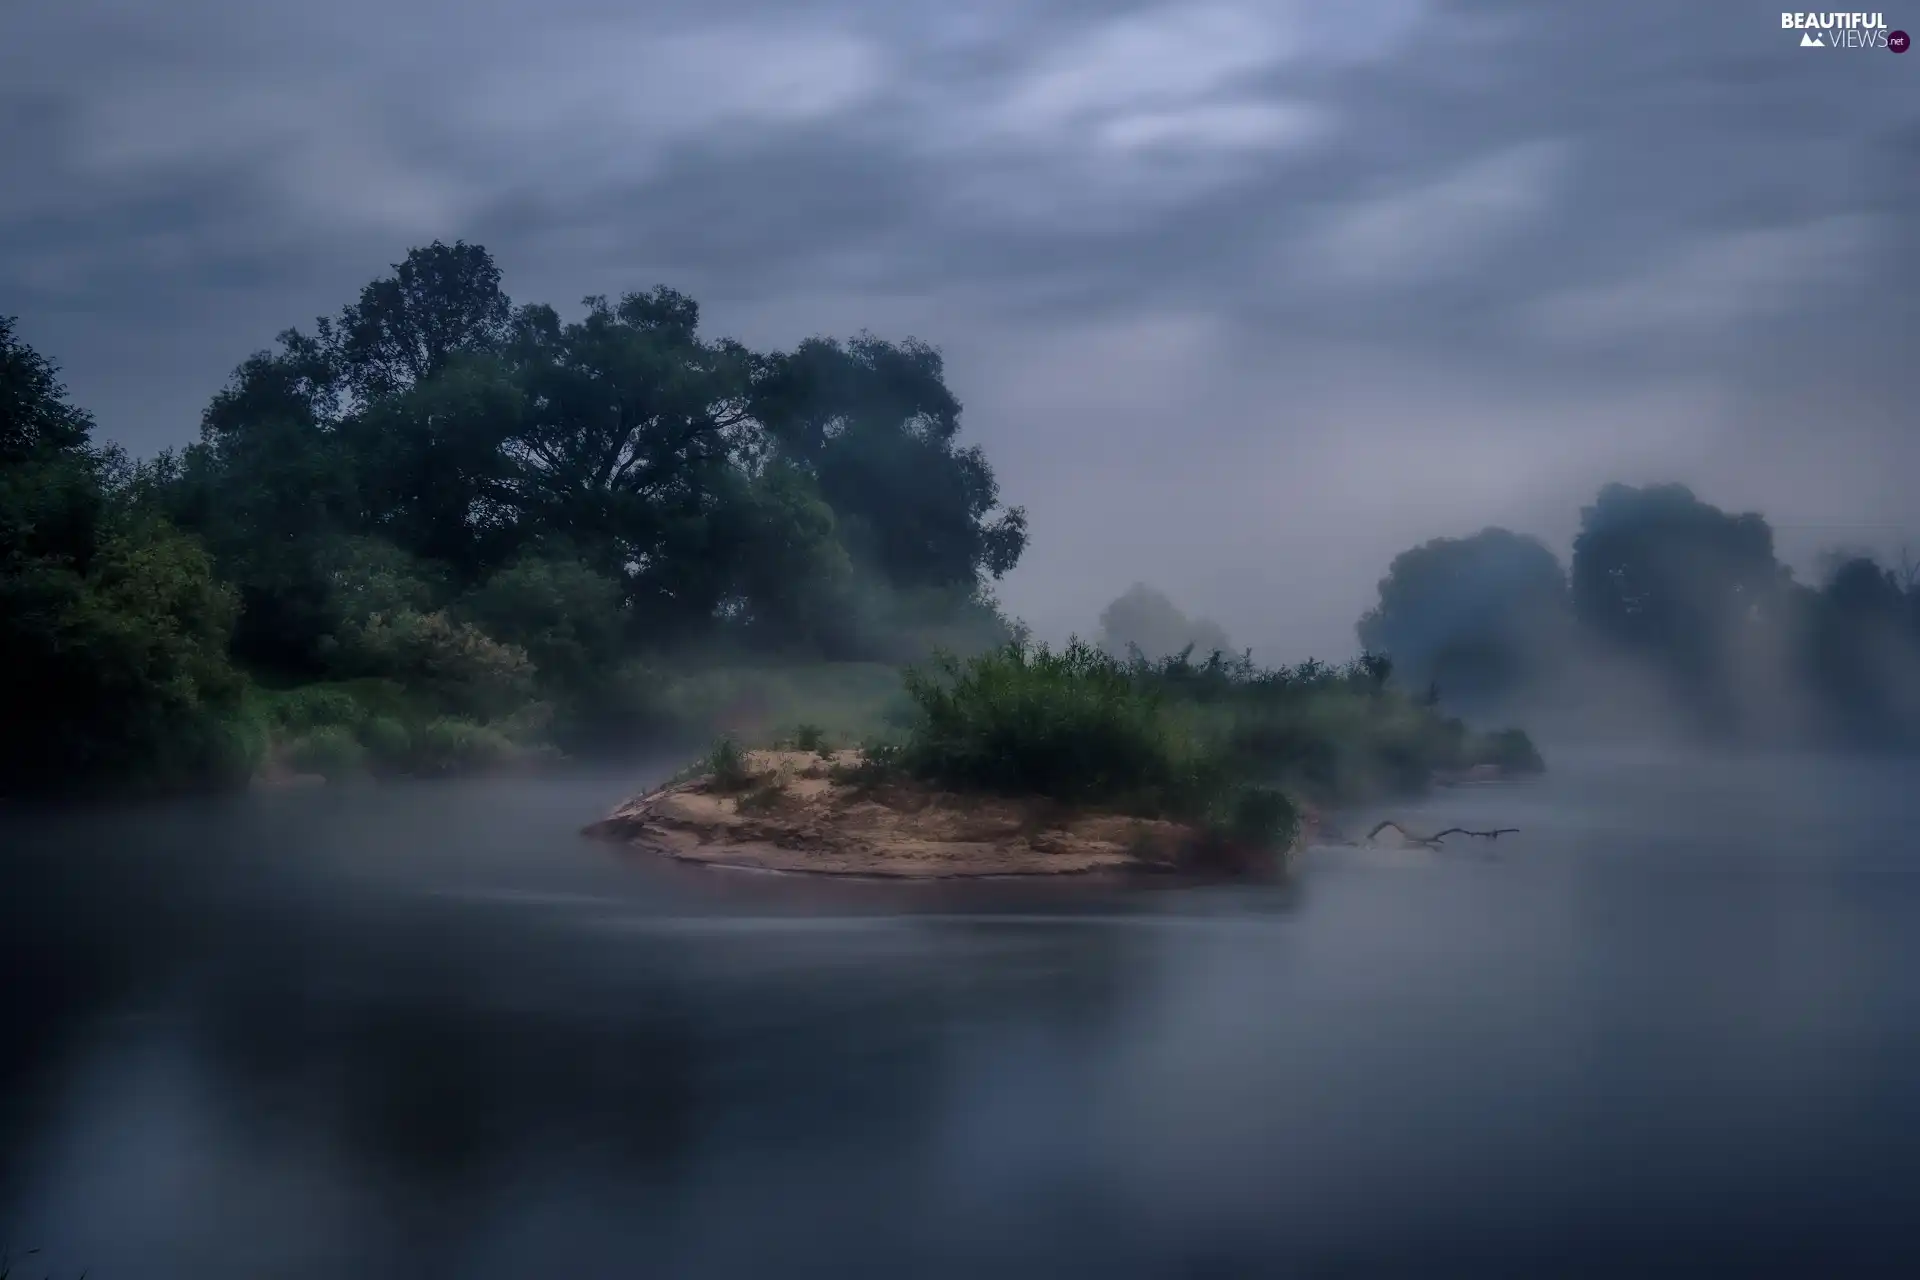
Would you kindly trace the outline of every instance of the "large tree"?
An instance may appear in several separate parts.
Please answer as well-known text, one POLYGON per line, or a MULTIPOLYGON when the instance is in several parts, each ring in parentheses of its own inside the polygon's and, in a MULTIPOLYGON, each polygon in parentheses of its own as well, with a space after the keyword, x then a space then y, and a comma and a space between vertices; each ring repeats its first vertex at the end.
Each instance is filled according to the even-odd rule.
POLYGON ((1775 558, 1772 529, 1758 513, 1732 514, 1699 500, 1688 487, 1675 484, 1634 487, 1610 483, 1582 513, 1582 525, 1574 543, 1571 582, 1575 614, 1590 632, 1666 677, 1679 704, 1705 714, 1719 728, 1728 728, 1755 685, 1758 654, 1782 638, 1791 577, 1775 558))
POLYGON ((199 546, 154 517, 131 508, 114 489, 121 477, 115 456, 90 444, 91 418, 68 402, 53 365, 15 337, 11 320, 0 319, 0 672, 0 795, 104 782, 191 781, 243 762, 230 739, 242 685, 227 658, 235 604, 199 546))
POLYGON ((1190 651, 1194 659, 1203 661, 1218 653, 1227 653, 1231 646, 1225 629, 1208 618, 1187 616, 1166 594, 1143 583, 1136 583, 1106 606, 1099 617, 1103 649, 1117 657, 1126 658, 1136 651, 1151 662, 1190 651))
POLYGON ((816 476, 822 494, 838 516, 843 540, 857 561, 878 569, 888 582, 900 588, 974 588, 985 579, 997 579, 1017 565, 1027 540, 1025 509, 1001 505, 997 479, 979 447, 958 444, 961 405, 945 383, 943 357, 929 345, 911 340, 897 344, 864 334, 846 343, 818 337, 759 361, 752 409, 784 455, 816 476))
POLYGON ((535 547, 559 547, 618 583, 637 631, 662 644, 728 628, 766 643, 859 649, 875 593, 936 592, 964 601, 1015 563, 1025 542, 1024 512, 1000 506, 996 480, 981 451, 958 442, 959 410, 936 352, 917 342, 811 340, 790 353, 764 356, 702 334, 698 304, 670 288, 586 299, 584 316, 568 321, 547 305, 513 307, 484 248, 438 243, 415 250, 338 314, 246 360, 206 413, 200 446, 158 465, 168 510, 206 536, 246 599, 241 648, 250 661, 296 673, 318 671, 322 657, 310 640, 330 630, 325 549, 343 538, 374 536, 445 570, 455 588, 473 587, 535 547), (851 599, 855 563, 865 568, 856 609, 851 599))
POLYGON ((1560 650, 1568 604, 1567 577, 1555 555, 1537 539, 1492 526, 1468 537, 1435 539, 1397 555, 1378 585, 1378 602, 1357 624, 1358 637, 1365 650, 1390 656, 1402 678, 1415 686, 1435 685, 1452 704, 1466 706, 1495 704, 1545 679, 1560 650))
POLYGON ((1822 589, 1806 603, 1805 665, 1810 681, 1832 719, 1831 727, 1846 739, 1884 743, 1920 740, 1920 637, 1914 630, 1913 598, 1900 578, 1869 555, 1855 555, 1834 564, 1822 589))

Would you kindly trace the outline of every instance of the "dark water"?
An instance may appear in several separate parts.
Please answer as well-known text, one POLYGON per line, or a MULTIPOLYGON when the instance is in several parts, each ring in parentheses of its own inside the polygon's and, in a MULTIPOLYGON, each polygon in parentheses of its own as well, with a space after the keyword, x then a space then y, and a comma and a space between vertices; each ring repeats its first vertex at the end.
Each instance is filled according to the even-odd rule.
POLYGON ((5 1050, 0 1056, 0 1233, 35 1277, 642 1276, 1527 1276, 1916 1274, 1920 1264, 1920 766, 1775 759, 1708 763, 1572 756, 1538 787, 1447 792, 1401 816, 1522 827, 1496 846, 1442 857, 1349 852, 1316 856, 1285 883, 1164 891, 808 885, 624 861, 570 833, 629 788, 633 776, 260 796, 77 817, 7 815, 0 922, 5 1050))

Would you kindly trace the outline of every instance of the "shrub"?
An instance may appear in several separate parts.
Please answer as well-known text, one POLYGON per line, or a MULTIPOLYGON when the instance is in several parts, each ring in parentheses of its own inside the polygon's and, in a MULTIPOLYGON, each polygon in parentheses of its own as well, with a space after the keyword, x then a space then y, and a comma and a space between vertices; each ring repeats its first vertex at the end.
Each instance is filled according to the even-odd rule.
MULTIPOLYGON (((1288 840, 1298 823, 1288 792, 1337 804, 1423 788, 1436 770, 1458 765, 1474 743, 1465 726, 1386 687, 1391 665, 1371 654, 1339 667, 1312 661, 1268 670, 1218 652, 1197 663, 1186 653, 1152 662, 1137 653, 1124 661, 1076 640, 1060 651, 1011 645, 960 664, 949 658, 906 676, 912 711, 897 764, 909 774, 948 787, 1041 796, 1202 823, 1224 842, 1266 844, 1288 840)), ((1538 763, 1524 737, 1495 736, 1486 748, 1523 770, 1538 763)))
POLYGON ((744 814, 763 814, 775 812, 781 808, 785 798, 785 792, 776 780, 754 783, 738 800, 738 811, 744 814))
POLYGON ((1545 768, 1544 760, 1526 733, 1520 729, 1511 728, 1488 735, 1481 749, 1480 758, 1474 763, 1488 763, 1498 765, 1503 772, 1513 774, 1533 774, 1543 772, 1545 768))
POLYGON ((620 584, 576 558, 552 554, 523 556, 496 573, 466 599, 464 609, 492 636, 521 647, 529 656, 545 682, 571 689, 582 689, 597 682, 596 675, 615 664, 625 627, 620 584))
POLYGON ((747 764, 746 754, 732 737, 723 737, 716 742, 702 762, 703 771, 711 776, 711 785, 716 791, 733 792, 745 790, 754 780, 747 764))
POLYGON ((1232 792, 1223 812, 1214 824, 1219 833, 1233 844, 1256 848, 1274 847, 1290 843, 1298 828, 1299 816, 1294 804, 1281 790, 1269 787, 1249 785, 1237 788, 1232 792))
POLYGON ((419 735, 414 752, 416 766, 421 773, 445 774, 497 767, 516 759, 520 753, 512 741, 496 729, 460 717, 442 716, 428 723, 419 735))
POLYGON ((337 725, 328 725, 315 728, 287 745, 286 760, 297 771, 319 774, 331 782, 353 776, 364 771, 367 763, 367 752, 349 728, 337 725))
POLYGON ((342 626, 334 666, 346 675, 387 677, 423 691, 435 701, 469 714, 490 715, 521 705, 533 695, 535 670, 524 649, 501 643, 470 623, 456 621, 443 611, 421 612, 405 607, 391 612, 375 613, 342 626))
POLYGON ((802 724, 795 728, 789 740, 792 750, 818 752, 825 748, 826 736, 824 732, 818 725, 802 724))
POLYGON ((920 778, 961 789, 1044 796, 1067 802, 1127 801, 1152 805, 1174 783, 1192 755, 1164 713, 1161 697, 1132 681, 1125 667, 1077 639, 1060 651, 1011 645, 961 662, 943 655, 930 671, 910 670, 905 682, 915 713, 904 748, 904 768, 920 778))
POLYGON ((533 702, 519 708, 509 715, 494 722, 494 727, 509 740, 518 746, 529 748, 545 746, 550 741, 556 717, 554 705, 546 702, 533 702))
POLYGON ((376 715, 365 720, 359 727, 359 739, 375 763, 388 768, 403 768, 411 759, 413 752, 413 735, 404 722, 392 716, 376 715))
POLYGON ((285 729, 300 731, 332 726, 352 727, 360 723, 365 714, 359 703, 348 693, 336 687, 324 686, 305 686, 270 695, 268 702, 273 722, 285 729))

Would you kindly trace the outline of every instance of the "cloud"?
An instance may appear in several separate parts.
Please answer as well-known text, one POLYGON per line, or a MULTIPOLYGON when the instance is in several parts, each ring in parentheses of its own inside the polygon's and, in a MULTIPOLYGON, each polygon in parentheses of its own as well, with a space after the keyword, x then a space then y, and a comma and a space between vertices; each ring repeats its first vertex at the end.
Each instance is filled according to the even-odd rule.
POLYGON ((110 436, 141 452, 192 438, 200 409, 234 364, 284 327, 334 310, 414 243, 460 235, 493 249, 516 299, 558 303, 666 282, 697 296, 712 328, 766 347, 863 327, 940 344, 974 438, 1033 520, 1034 545, 1007 594, 1046 625, 1091 627, 1099 606, 1137 577, 1155 581, 1247 642, 1288 656, 1350 643, 1353 616, 1395 549, 1494 520, 1556 539, 1602 480, 1684 478, 1709 497, 1823 528, 1853 521, 1920 529, 1911 472, 1912 415, 1897 369, 1920 335, 1920 298, 1899 266, 1920 256, 1920 120, 1907 58, 1805 54, 1768 18, 1730 0, 1544 7, 1513 0, 1207 0, 1188 6, 1144 0, 655 0, 641 17, 604 0, 343 0, 317 8, 180 0, 151 11, 112 0, 0 6, 0 305, 52 357, 110 436))
POLYGON ((635 23, 564 28, 500 64, 459 102, 453 121, 472 133, 499 139, 528 138, 550 141, 580 132, 642 149, 737 127, 765 128, 818 122, 869 101, 887 82, 888 58, 878 44, 852 31, 724 25, 663 34, 651 23, 635 23))
POLYGON ((1306 276, 1337 284, 1370 287, 1400 285, 1477 270, 1501 243, 1546 212, 1567 165, 1566 146, 1553 142, 1532 142, 1473 159, 1430 181, 1333 209, 1295 249, 1295 266, 1306 276))
POLYGON ((1529 328, 1550 340, 1574 343, 1664 342, 1721 343, 1735 339, 1743 329, 1789 312, 1815 292, 1856 289, 1876 240, 1872 225, 1861 217, 1842 216, 1798 225, 1709 235, 1661 257, 1625 279, 1567 290, 1542 299, 1531 311, 1529 328))
POLYGON ((1015 133, 1043 133, 1139 109, 1193 104, 1229 88, 1296 52, 1285 9, 1195 4, 1174 5, 1109 21, 1039 58, 1015 84, 996 112, 1003 126, 1015 133))
POLYGON ((1253 101, 1233 102, 1120 115, 1106 121, 1097 134, 1103 144, 1124 151, 1185 148, 1230 150, 1280 148, 1315 140, 1327 131, 1331 124, 1324 112, 1310 106, 1253 101))

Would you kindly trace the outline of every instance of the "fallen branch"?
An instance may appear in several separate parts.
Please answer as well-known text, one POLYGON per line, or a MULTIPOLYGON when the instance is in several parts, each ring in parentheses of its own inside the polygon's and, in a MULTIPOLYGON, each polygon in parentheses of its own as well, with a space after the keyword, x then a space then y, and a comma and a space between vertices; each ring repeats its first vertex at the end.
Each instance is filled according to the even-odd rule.
POLYGON ((1391 828, 1397 831, 1410 842, 1431 848, 1439 848, 1442 840, 1449 835, 1457 834, 1495 841, 1502 834, 1518 834, 1517 828, 1502 828, 1480 831, 1459 827, 1448 828, 1428 836, 1421 836, 1411 832, 1393 820, 1384 820, 1376 825, 1368 834, 1367 841, 1372 842, 1383 830, 1391 828))

